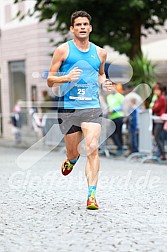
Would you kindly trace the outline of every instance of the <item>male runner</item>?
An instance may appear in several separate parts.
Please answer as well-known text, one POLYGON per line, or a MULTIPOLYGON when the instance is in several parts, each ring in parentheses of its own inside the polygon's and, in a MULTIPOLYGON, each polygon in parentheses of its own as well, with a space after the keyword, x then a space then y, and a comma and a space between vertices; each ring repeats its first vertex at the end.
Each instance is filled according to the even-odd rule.
MULTIPOLYGON (((96 188, 98 179, 99 165, 98 143, 101 131, 102 113, 100 106, 98 91, 99 87, 99 83, 105 83, 106 77, 104 71, 104 66, 107 54, 105 50, 97 46, 89 41, 89 36, 92 30, 91 21, 91 17, 86 11, 77 11, 72 14, 70 30, 73 35, 73 39, 56 48, 53 57, 47 81, 49 87, 58 86, 60 87, 60 96, 58 113, 60 129, 64 135, 64 139, 66 147, 67 158, 62 165, 62 174, 66 176, 71 172, 80 155, 79 145, 82 140, 82 135, 84 136, 86 153, 87 155, 86 169, 85 169, 88 185, 88 192, 87 209, 98 209, 98 205, 96 201, 96 188)), ((111 81, 108 85, 112 85, 111 81)))

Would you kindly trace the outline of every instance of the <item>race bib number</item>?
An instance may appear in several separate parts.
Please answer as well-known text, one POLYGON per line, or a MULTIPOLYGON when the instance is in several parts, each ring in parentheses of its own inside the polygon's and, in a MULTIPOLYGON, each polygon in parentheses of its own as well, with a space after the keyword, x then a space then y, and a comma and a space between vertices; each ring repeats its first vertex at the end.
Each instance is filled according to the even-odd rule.
POLYGON ((89 88, 89 84, 76 84, 70 91, 69 99, 72 100, 92 100, 92 93, 89 88))

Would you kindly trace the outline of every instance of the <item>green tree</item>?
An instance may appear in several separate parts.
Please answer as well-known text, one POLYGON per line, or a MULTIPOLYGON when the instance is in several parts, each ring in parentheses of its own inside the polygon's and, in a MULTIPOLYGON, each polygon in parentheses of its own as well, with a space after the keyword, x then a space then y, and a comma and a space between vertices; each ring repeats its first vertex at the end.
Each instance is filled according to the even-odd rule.
POLYGON ((145 56, 141 54, 137 54, 131 61, 130 59, 130 63, 133 69, 133 75, 131 81, 134 85, 137 85, 141 83, 146 83, 152 86, 152 84, 156 81, 155 70, 156 64, 154 64, 145 56))
POLYGON ((152 87, 156 80, 155 71, 156 64, 154 64, 145 56, 141 54, 137 54, 131 61, 130 59, 130 63, 133 69, 133 75, 131 80, 131 84, 132 82, 134 86, 138 86, 138 91, 145 101, 144 102, 146 108, 149 108, 149 105, 151 101, 152 97, 153 94, 151 93, 147 99, 144 98, 148 92, 148 88, 145 86, 141 86, 138 84, 144 83, 152 87))
MULTIPOLYGON (((141 35, 146 36, 146 33, 151 30, 158 32, 160 31, 160 26, 162 26, 167 17, 167 0, 121 0, 117 1, 113 0, 87 0, 83 1, 79 0, 36 0, 35 6, 33 10, 29 10, 28 14, 33 15, 38 12, 39 21, 50 20, 49 30, 54 30, 60 32, 63 36, 63 41, 67 41, 70 22, 71 13, 77 10, 86 10, 91 14, 93 21, 93 32, 91 36, 91 40, 101 46, 108 45, 116 49, 121 53, 125 53, 132 59, 137 54, 141 52, 141 35), (144 34, 142 28, 144 28, 145 32, 144 34)), ((15 3, 21 2, 25 0, 14 0, 15 3)), ((21 16, 20 12, 17 16, 21 16)))

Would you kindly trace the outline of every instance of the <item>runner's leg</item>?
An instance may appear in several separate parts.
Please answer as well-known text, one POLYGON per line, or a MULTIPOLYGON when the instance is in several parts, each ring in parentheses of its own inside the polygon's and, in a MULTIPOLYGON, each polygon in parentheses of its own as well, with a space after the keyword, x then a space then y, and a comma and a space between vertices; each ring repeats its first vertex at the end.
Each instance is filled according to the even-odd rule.
POLYGON ((99 167, 99 160, 98 147, 99 139, 101 131, 101 125, 97 123, 87 122, 83 122, 81 125, 81 126, 83 133, 85 142, 85 146, 87 155, 86 169, 85 170, 88 183, 88 186, 97 186, 99 167))
POLYGON ((81 141, 82 137, 82 135, 81 131, 77 131, 77 132, 65 135, 64 137, 66 148, 67 158, 63 163, 61 168, 62 172, 63 175, 66 176, 72 171, 74 166, 78 160, 79 156, 79 145, 81 141))
POLYGON ((77 132, 69 134, 66 134, 64 137, 64 139, 66 147, 67 157, 69 160, 73 160, 77 158, 78 157, 80 153, 79 152, 79 148, 80 150, 79 146, 82 140, 82 132, 80 131, 77 132))
POLYGON ((81 124, 81 127, 84 135, 85 145, 87 156, 86 168, 85 171, 88 183, 88 194, 87 205, 87 209, 95 210, 99 208, 97 203, 96 200, 96 188, 98 179, 99 165, 99 164, 98 144, 101 131, 101 125, 97 123, 87 122, 85 122, 81 124))

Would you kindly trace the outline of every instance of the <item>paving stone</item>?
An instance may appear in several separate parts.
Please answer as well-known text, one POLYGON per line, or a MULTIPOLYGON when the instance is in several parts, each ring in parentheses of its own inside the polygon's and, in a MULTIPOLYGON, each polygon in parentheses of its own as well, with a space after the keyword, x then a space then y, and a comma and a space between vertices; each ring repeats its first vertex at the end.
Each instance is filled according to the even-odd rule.
MULTIPOLYGON (((73 172, 67 177, 63 177, 60 171, 60 167, 65 155, 63 152, 54 150, 50 152, 28 169, 24 169, 18 166, 16 160, 26 149, 0 147, 0 247, 0 252, 77 252, 99 252, 103 251, 120 252, 167 252, 167 246, 166 242, 167 232, 167 177, 166 166, 155 164, 128 163, 126 160, 117 160, 101 157, 101 166, 97 191, 97 197, 100 207, 99 211, 90 211, 86 210, 87 185, 84 173, 85 157, 80 158, 73 172), (152 183, 157 180, 158 182, 152 183)), ((38 151, 42 156, 43 150, 39 149, 38 151)), ((30 160, 34 152, 31 151, 30 160)), ((33 155, 37 155, 36 149, 33 155)))

